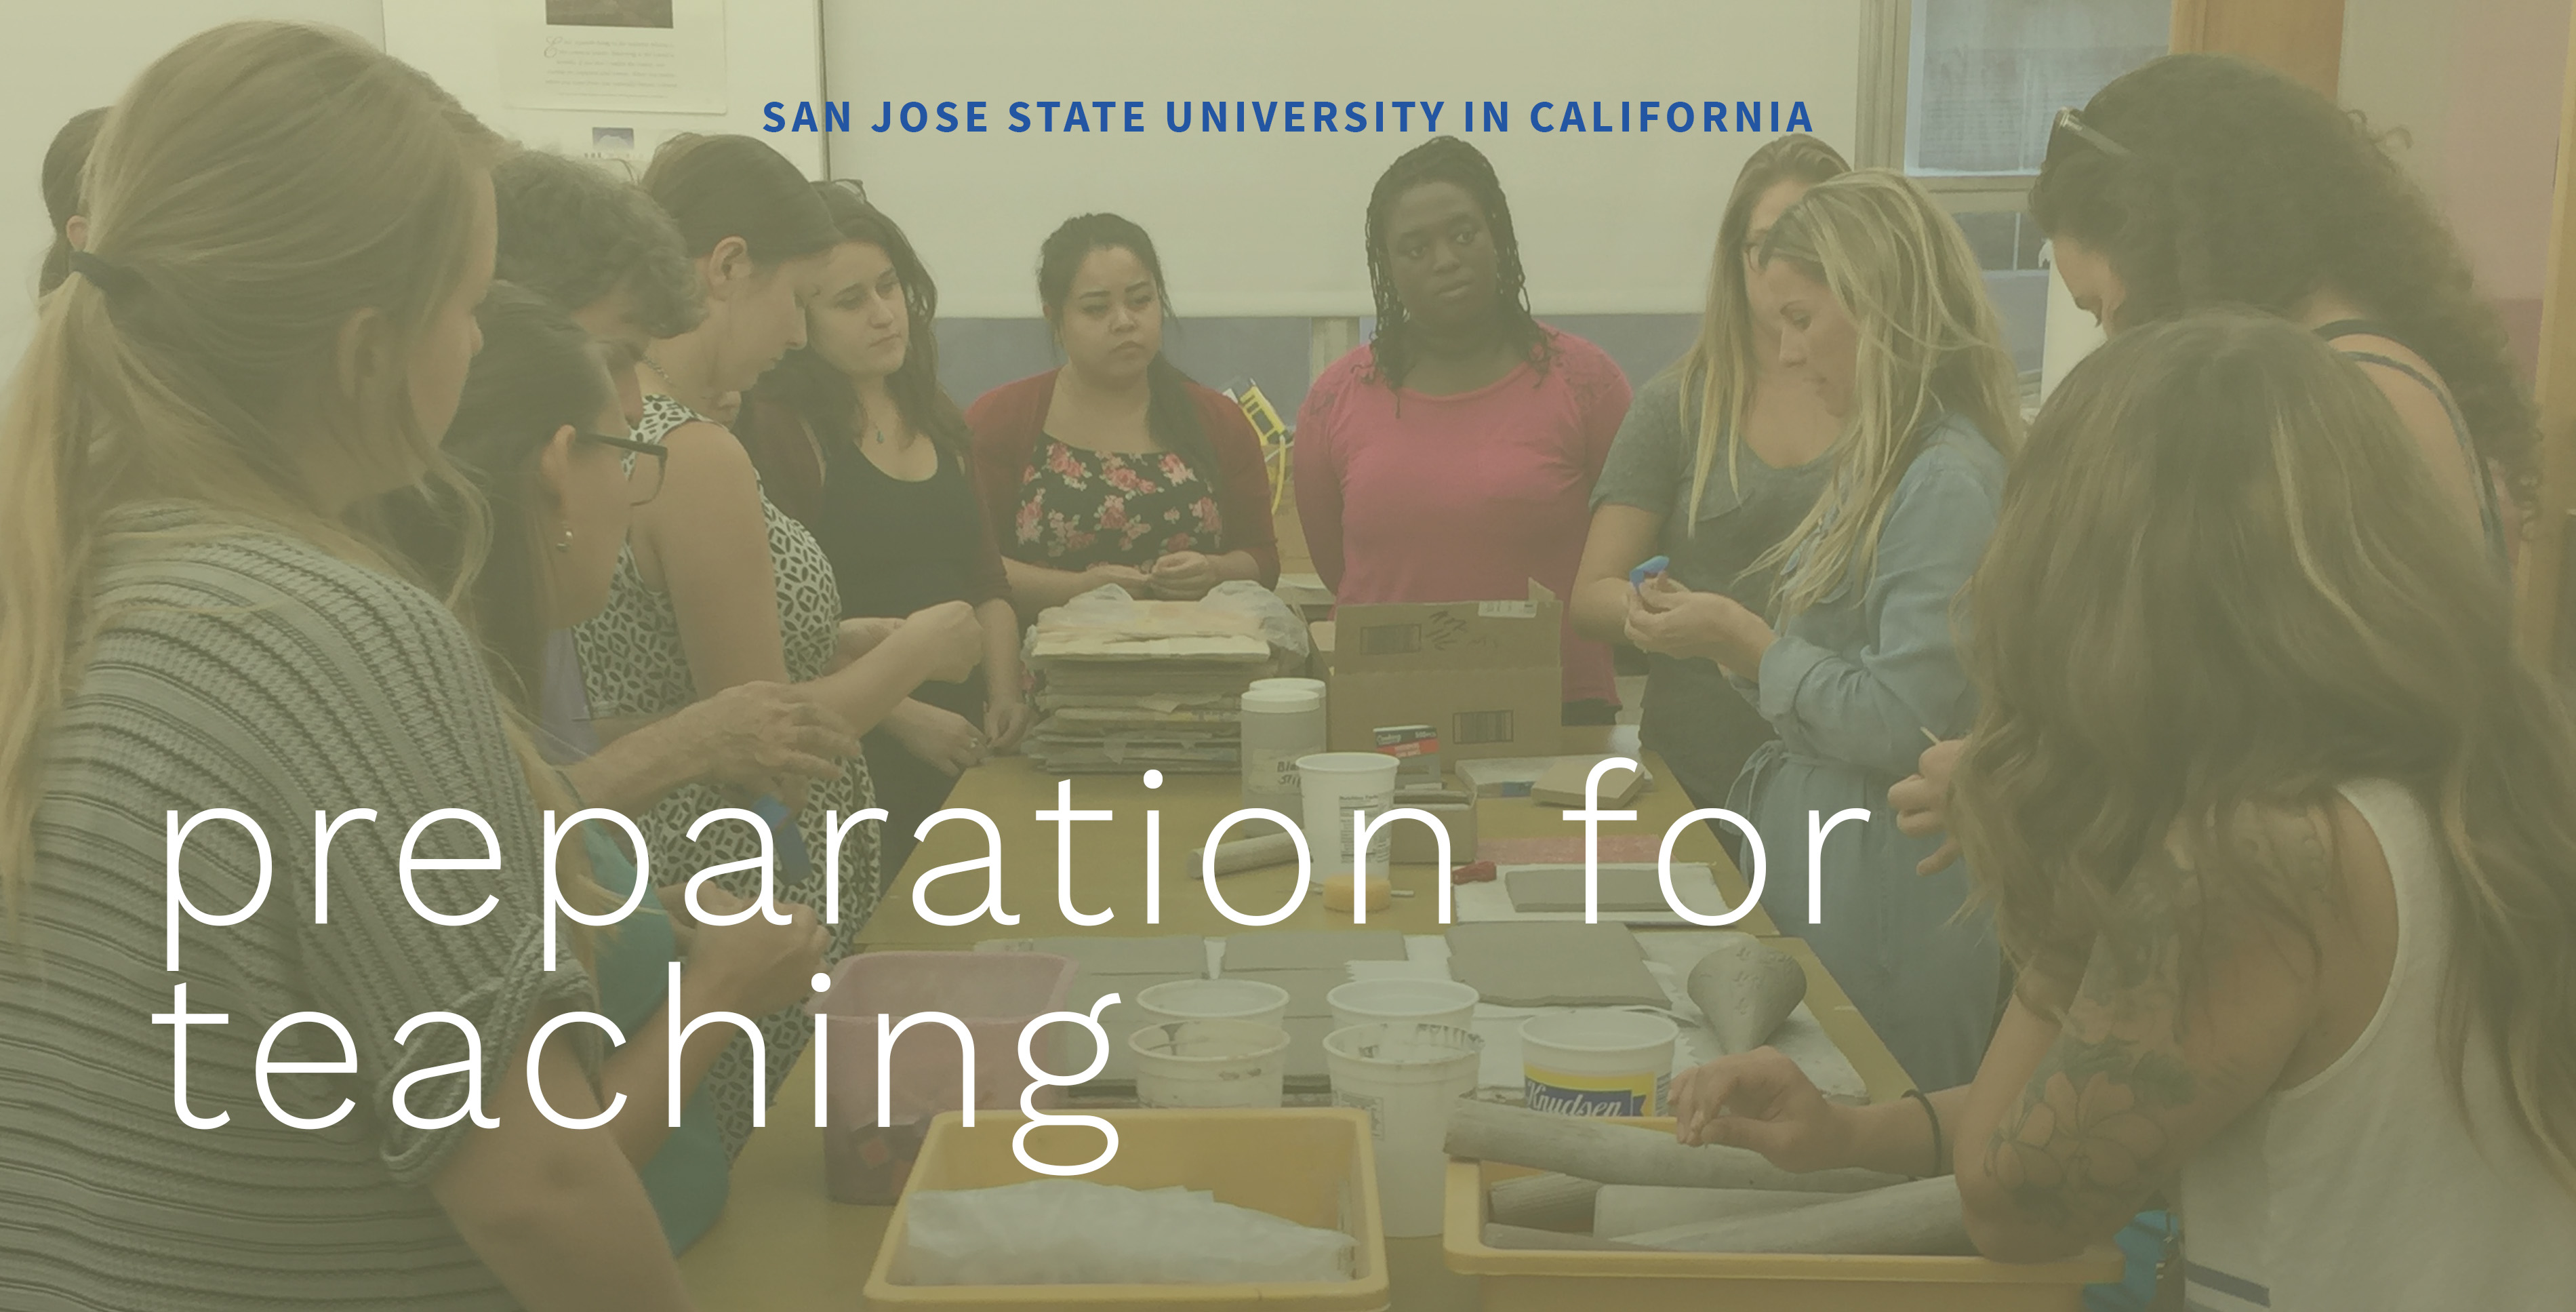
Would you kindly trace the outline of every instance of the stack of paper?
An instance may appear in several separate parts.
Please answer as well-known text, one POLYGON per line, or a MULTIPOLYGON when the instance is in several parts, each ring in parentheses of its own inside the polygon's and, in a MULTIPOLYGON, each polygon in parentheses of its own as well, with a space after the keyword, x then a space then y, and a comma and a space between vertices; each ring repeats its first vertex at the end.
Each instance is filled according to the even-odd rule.
POLYGON ((1051 772, 1228 772, 1239 768, 1239 696, 1252 680, 1270 673, 1273 652, 1256 615, 1204 603, 1132 601, 1123 605, 1060 608, 1043 613, 1029 638, 1028 661, 1040 684, 1033 702, 1041 717, 1024 749, 1040 768, 1051 772))

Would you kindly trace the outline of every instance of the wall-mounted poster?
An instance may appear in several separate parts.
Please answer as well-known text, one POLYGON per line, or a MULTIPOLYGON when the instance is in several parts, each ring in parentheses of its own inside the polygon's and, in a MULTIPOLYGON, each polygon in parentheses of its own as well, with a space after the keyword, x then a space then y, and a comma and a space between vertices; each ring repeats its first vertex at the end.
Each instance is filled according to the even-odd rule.
POLYGON ((725 0, 505 0, 495 32, 503 91, 511 107, 535 109, 609 109, 718 114, 726 112, 727 86, 725 0))

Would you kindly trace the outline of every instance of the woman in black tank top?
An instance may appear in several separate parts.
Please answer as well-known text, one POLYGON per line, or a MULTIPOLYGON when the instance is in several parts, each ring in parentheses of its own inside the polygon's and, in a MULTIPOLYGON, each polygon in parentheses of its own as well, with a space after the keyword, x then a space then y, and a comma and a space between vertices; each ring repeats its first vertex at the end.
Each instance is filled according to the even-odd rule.
POLYGON ((748 398, 737 426, 775 503, 808 526, 833 567, 843 618, 895 618, 956 599, 973 605, 987 637, 981 676, 959 684, 927 683, 863 740, 879 803, 886 808, 883 866, 898 871, 920 822, 943 805, 957 775, 989 754, 1011 750, 1031 723, 1021 681, 1017 624, 1000 558, 966 468, 969 434, 959 410, 938 386, 932 326, 936 289, 899 227, 867 202, 854 182, 816 183, 841 237, 809 314, 809 345, 790 353, 748 398))

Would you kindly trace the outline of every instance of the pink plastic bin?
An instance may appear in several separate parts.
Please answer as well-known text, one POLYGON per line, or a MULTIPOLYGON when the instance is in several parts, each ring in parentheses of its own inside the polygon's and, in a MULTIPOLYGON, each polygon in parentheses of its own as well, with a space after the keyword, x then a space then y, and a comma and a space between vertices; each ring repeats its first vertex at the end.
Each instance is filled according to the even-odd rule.
MULTIPOLYGON (((890 1206, 900 1194, 930 1117, 963 1107, 962 1063, 957 1036, 942 1023, 919 1022, 895 1041, 889 1075, 890 1129, 878 1127, 879 1015, 893 1025, 918 1012, 944 1012, 964 1023, 973 1041, 975 1107, 1014 1109, 1032 1081, 1017 1058, 1020 1034, 1033 1018, 1063 1008, 1078 964, 1067 957, 1033 952, 894 951, 861 953, 842 960, 833 972, 832 987, 809 1002, 810 1013, 829 1018, 829 1114, 825 1137, 826 1189, 839 1202, 890 1206)), ((1044 1070, 1060 1071, 1064 1025, 1042 1030, 1032 1045, 1032 1057, 1044 1070)), ((1054 1106, 1056 1089, 1039 1089, 1038 1105, 1054 1106)))

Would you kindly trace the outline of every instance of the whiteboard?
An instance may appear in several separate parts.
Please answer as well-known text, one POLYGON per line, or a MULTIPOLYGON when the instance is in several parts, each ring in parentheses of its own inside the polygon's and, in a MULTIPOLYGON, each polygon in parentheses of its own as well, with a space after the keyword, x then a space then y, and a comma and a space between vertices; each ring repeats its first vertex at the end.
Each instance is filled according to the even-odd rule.
POLYGON ((681 132, 730 132, 762 136, 813 178, 825 177, 825 152, 818 138, 761 133, 764 105, 819 97, 821 75, 816 0, 711 0, 723 13, 724 80, 721 112, 659 112, 630 109, 533 109, 512 106, 503 81, 502 44, 514 29, 512 19, 543 0, 382 0, 386 50, 430 75, 487 125, 523 145, 579 156, 628 157, 638 175, 660 141, 681 132), (632 148, 601 147, 594 137, 598 129, 631 132, 632 148))
POLYGON ((848 101, 852 131, 830 133, 833 175, 857 178, 914 239, 941 288, 942 313, 975 317, 1034 317, 1038 244, 1065 217, 1109 209, 1140 222, 1157 241, 1177 311, 1204 316, 1344 316, 1372 310, 1361 238, 1370 186, 1393 158, 1430 136, 1416 115, 1411 133, 1381 132, 1175 134, 1165 124, 1167 100, 1445 101, 1441 131, 1456 132, 1460 100, 1510 102, 1509 131, 1460 133, 1492 158, 1512 208, 1534 306, 1542 313, 1696 313, 1718 220, 1735 173, 1769 132, 1535 132, 1529 120, 1535 101, 1599 103, 1615 127, 1621 101, 1804 103, 1815 132, 1849 154, 1856 138, 1863 0, 1476 0, 1124 0, 1114 7, 1033 0, 821 0, 829 97, 848 101), (1142 102, 1143 133, 1008 133, 1005 106, 1050 99, 1142 102), (988 101, 986 133, 872 133, 886 102, 988 101))

